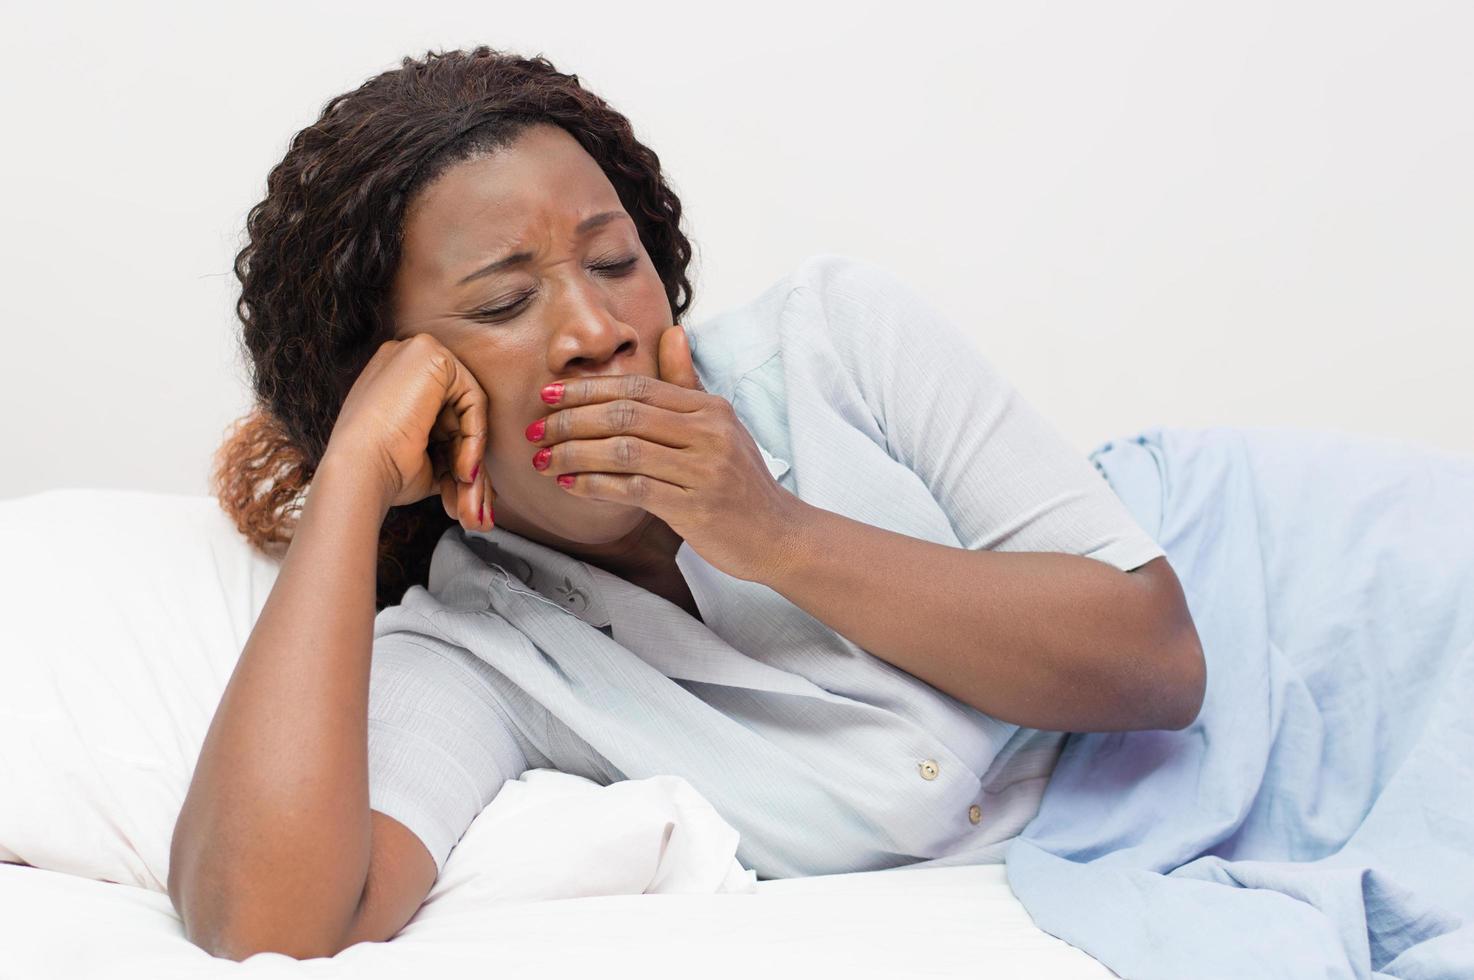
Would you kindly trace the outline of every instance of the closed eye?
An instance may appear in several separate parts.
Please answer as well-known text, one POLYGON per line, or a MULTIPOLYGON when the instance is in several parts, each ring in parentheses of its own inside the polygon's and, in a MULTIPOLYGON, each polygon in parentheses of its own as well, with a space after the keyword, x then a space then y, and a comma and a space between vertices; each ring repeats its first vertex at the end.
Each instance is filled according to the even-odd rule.
MULTIPOLYGON (((497 307, 475 309, 468 315, 475 320, 507 316, 516 312, 532 297, 535 291, 529 290, 516 298, 512 303, 497 307)), ((615 263, 589 266, 591 270, 608 274, 612 277, 618 277, 628 274, 638 261, 638 256, 632 256, 615 263)))

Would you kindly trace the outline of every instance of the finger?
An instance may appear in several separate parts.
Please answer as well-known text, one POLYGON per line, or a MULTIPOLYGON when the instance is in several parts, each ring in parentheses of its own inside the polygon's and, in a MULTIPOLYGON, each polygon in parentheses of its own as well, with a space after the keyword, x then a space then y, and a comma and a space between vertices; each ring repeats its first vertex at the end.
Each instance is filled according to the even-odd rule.
POLYGON ((443 507, 448 517, 454 520, 459 520, 459 513, 457 509, 458 489, 462 484, 455 480, 454 475, 447 471, 439 478, 440 492, 443 507))
POLYGON ((408 477, 402 490, 402 496, 413 501, 422 501, 434 492, 435 478, 430 464, 423 457, 416 471, 408 477))
POLYGON ((457 414, 453 405, 448 401, 443 404, 435 422, 430 429, 430 437, 439 440, 446 440, 457 432, 457 414))
POLYGON ((427 453, 431 461, 431 468, 435 480, 439 481, 442 476, 448 475, 452 476, 450 462, 450 447, 448 441, 439 441, 428 444, 427 453))
POLYGON ((453 477, 454 443, 456 414, 452 405, 447 401, 443 405, 430 431, 427 451, 432 463, 432 470, 435 481, 439 482, 442 476, 449 474, 453 477))
POLYGON ((553 447, 577 440, 607 440, 622 437, 634 438, 672 448, 690 448, 709 435, 709 427, 701 416, 694 413, 675 413, 639 402, 612 402, 579 406, 555 412, 545 418, 543 435, 528 446, 553 447))
POLYGON ((542 475, 555 478, 561 475, 576 474, 580 476, 598 473, 625 475, 639 474, 682 488, 691 488, 700 482, 690 468, 691 455, 688 451, 629 436, 619 436, 614 438, 577 440, 559 443, 551 447, 547 467, 540 471, 542 475))
POLYGON ((542 392, 544 402, 553 406, 555 410, 580 405, 626 399, 639 402, 671 411, 690 412, 697 411, 707 404, 711 396, 702 391, 684 387, 661 378, 638 374, 627 374, 565 379, 546 385, 542 392), (562 386, 559 394, 558 385, 562 386))
POLYGON ((480 530, 488 530, 493 524, 492 492, 489 478, 483 470, 476 481, 469 487, 469 497, 471 501, 466 512, 468 523, 480 530))
POLYGON ((468 529, 479 529, 482 523, 478 518, 478 510, 481 506, 481 481, 478 475, 478 480, 468 483, 458 483, 457 487, 459 511, 462 525, 468 529))
POLYGON ((492 524, 492 495, 489 475, 483 465, 478 471, 476 479, 469 483, 456 482, 456 504, 462 525, 468 529, 484 530, 489 529, 492 524))
POLYGON ((657 360, 659 377, 663 380, 682 387, 704 392, 693 362, 688 336, 683 328, 678 325, 665 330, 659 338, 657 360))
POLYGON ((669 523, 682 512, 689 494, 685 488, 642 474, 624 474, 593 472, 573 473, 559 485, 562 491, 575 495, 619 502, 640 508, 661 517, 669 523))
POLYGON ((471 483, 474 479, 473 473, 478 472, 488 449, 488 412, 487 397, 476 380, 459 360, 455 359, 455 377, 452 382, 448 402, 454 408, 456 437, 455 476, 464 483, 471 483))

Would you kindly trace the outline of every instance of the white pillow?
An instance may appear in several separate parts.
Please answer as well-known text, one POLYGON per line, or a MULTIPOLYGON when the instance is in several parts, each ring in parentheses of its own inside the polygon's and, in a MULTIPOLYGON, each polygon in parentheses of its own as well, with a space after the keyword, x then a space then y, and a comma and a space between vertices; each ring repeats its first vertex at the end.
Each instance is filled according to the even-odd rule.
POLYGON ((166 892, 170 839, 203 738, 240 652, 276 578, 278 563, 251 548, 209 496, 94 489, 57 489, 0 502, 0 602, 0 788, 0 859, 166 892))
MULTIPOLYGON (((277 577, 279 563, 252 548, 210 497, 120 490, 58 489, 0 502, 0 789, 0 859, 166 893, 170 840, 207 729, 238 657, 277 577)), ((499 873, 495 896, 557 897, 670 890, 749 891, 756 877, 733 859, 738 835, 683 778, 663 776, 604 787, 573 775, 534 770, 503 789, 451 856, 433 895, 495 866, 499 873), (568 794, 596 792, 597 801, 568 794)))

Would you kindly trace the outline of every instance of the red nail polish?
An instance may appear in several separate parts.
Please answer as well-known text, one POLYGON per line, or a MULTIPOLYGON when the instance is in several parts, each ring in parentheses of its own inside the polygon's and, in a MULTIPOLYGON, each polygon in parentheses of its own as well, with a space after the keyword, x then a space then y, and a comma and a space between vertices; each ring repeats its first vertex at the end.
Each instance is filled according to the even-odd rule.
POLYGON ((541 392, 541 397, 544 402, 550 404, 554 404, 560 401, 563 396, 564 388, 564 384, 560 382, 558 383, 551 383, 543 388, 541 392))
POLYGON ((539 450, 533 457, 533 466, 540 471, 545 470, 549 465, 551 453, 551 448, 546 447, 539 450))
POLYGON ((573 483, 575 477, 571 474, 561 474, 556 478, 559 485, 564 488, 569 488, 573 483))
POLYGON ((525 433, 527 439, 534 442, 542 438, 545 431, 546 419, 538 419, 528 426, 525 433))

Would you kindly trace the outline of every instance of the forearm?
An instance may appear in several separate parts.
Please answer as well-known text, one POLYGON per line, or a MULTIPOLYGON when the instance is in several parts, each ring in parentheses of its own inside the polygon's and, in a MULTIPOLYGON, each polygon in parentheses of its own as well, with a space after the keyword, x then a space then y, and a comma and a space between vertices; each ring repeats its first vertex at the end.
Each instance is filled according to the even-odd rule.
POLYGON ((785 542, 761 581, 866 651, 995 718, 1027 727, 1063 731, 1102 731, 1176 726, 1181 701, 1172 674, 1164 672, 1170 642, 1143 582, 1103 562, 1074 554, 972 550, 941 545, 864 524, 793 498, 766 539, 785 542))
POLYGON ((206 735, 172 841, 169 890, 192 941, 207 948, 230 948, 261 941, 299 956, 330 955, 332 942, 348 927, 369 868, 371 832, 367 782, 367 702, 373 629, 377 540, 387 508, 371 485, 325 462, 307 496, 294 537, 268 599, 241 654, 206 735))

